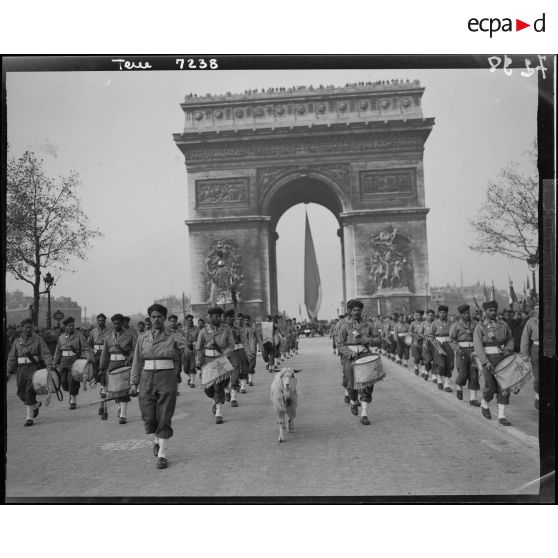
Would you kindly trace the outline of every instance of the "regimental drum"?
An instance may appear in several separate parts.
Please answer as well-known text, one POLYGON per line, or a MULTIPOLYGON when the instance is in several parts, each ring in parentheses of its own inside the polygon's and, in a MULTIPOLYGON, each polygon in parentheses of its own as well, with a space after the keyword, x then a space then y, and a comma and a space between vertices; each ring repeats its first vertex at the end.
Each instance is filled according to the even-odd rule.
POLYGON ((107 385, 106 389, 109 397, 115 397, 128 395, 130 390, 131 385, 130 381, 131 375, 131 365, 126 367, 122 367, 112 370, 107 373, 107 385))
POLYGON ((405 336, 405 345, 410 346, 412 345, 412 335, 408 334, 406 335, 405 336))
POLYGON ((73 379, 77 382, 89 382, 94 378, 95 374, 95 369, 94 364, 86 359, 77 359, 72 365, 71 374, 73 379))
POLYGON ((203 387, 207 387, 215 383, 228 377, 233 369, 233 366, 227 357, 223 355, 209 362, 202 367, 202 378, 201 383, 203 387))
POLYGON ((370 386, 381 380, 385 377, 386 373, 383 369, 380 355, 366 355, 354 361, 354 389, 370 386))
POLYGON ((60 376, 57 370, 50 371, 45 368, 36 371, 33 375, 32 381, 33 389, 37 395, 47 395, 51 393, 56 393, 60 387, 60 376))
POLYGON ((512 354, 505 357, 494 366, 493 374, 503 394, 519 391, 529 380, 531 373, 531 363, 516 354, 512 354))

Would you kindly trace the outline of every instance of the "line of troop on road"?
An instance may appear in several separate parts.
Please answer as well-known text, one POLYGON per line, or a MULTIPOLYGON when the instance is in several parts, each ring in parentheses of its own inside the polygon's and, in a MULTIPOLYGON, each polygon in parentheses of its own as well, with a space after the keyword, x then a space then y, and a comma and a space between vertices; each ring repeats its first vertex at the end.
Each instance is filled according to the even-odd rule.
POLYGON ((183 373, 187 376, 187 385, 194 389, 198 384, 212 401, 211 410, 217 424, 223 424, 223 406, 229 401, 231 407, 238 407, 238 394, 246 394, 248 386, 254 386, 256 355, 260 351, 268 372, 279 372, 280 363, 297 355, 300 327, 294 319, 268 315, 266 320, 254 323, 249 315, 235 314, 233 309, 226 312, 218 305, 209 309, 207 322, 200 318, 195 326, 193 315, 186 315, 183 328, 175 315, 167 316, 167 309, 159 304, 153 304, 147 309, 148 317, 138 323, 137 331, 131 328, 129 318, 118 313, 111 317, 111 327, 106 326, 107 318, 102 312, 97 317, 97 325, 89 332, 77 331, 73 317, 63 321, 64 331, 58 338, 53 355, 44 338, 34 331, 31 319, 23 320, 18 336, 13 340, 8 356, 7 378, 17 373, 17 394, 26 406, 25 426, 32 426, 42 404, 36 396, 48 394, 47 405, 53 392, 61 402, 65 390, 69 395, 69 409, 75 411, 80 390, 100 384, 99 414, 102 420, 108 420, 107 402, 114 401, 118 404, 118 422, 122 425, 127 424, 127 408, 131 398, 137 396, 146 434, 153 434, 153 451, 160 469, 168 467, 167 444, 173 434, 172 421, 183 373))
POLYGON ((531 317, 518 321, 511 309, 498 316, 498 304, 494 301, 483 302, 483 312, 471 316, 470 305, 464 304, 457 308, 458 315, 449 317, 447 305, 440 305, 437 310, 416 310, 412 316, 396 313, 386 317, 379 316, 362 318, 363 303, 357 299, 347 302, 348 315, 339 317, 330 330, 334 354, 340 354, 343 383, 345 389, 344 402, 350 405, 351 414, 358 416, 361 407, 360 423, 370 425, 368 414, 374 385, 386 376, 381 363, 382 358, 391 360, 407 369, 412 360, 415 376, 434 383, 442 393, 453 393, 450 382, 454 374, 457 400, 463 401, 465 387, 469 393, 469 405, 479 408, 486 419, 492 419, 489 404, 495 396, 498 404, 498 424, 509 427, 512 423, 505 417, 511 394, 516 394, 529 380, 532 373, 535 395, 535 407, 539 409, 539 338, 538 305, 534 306, 531 317), (481 374, 484 384, 480 402, 478 398, 481 374))

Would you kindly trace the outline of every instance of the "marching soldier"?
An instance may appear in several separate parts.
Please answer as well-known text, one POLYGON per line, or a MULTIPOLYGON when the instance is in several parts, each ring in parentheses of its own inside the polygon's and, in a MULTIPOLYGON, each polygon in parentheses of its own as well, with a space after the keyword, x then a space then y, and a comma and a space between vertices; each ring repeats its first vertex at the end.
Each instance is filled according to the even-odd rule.
POLYGON ((488 405, 496 393, 498 408, 498 422, 505 426, 511 426, 510 422, 505 416, 505 408, 509 403, 509 393, 502 393, 493 374, 494 366, 505 356, 513 353, 514 345, 513 337, 510 328, 505 322, 497 320, 496 314, 498 306, 496 301, 482 303, 485 315, 484 320, 477 325, 473 333, 474 351, 482 366, 485 384, 481 404, 482 415, 487 419, 491 419, 491 413, 488 405))
POLYGON ((183 353, 183 363, 184 371, 188 377, 188 384, 191 388, 195 388, 196 373, 195 350, 195 344, 199 335, 200 329, 194 325, 194 317, 189 313, 185 318, 185 326, 183 330, 186 341, 186 347, 183 353))
POLYGON ((435 318, 435 314, 434 310, 430 309, 427 312, 427 317, 420 325, 418 333, 423 338, 422 355, 424 366, 424 373, 423 377, 425 381, 428 381, 429 374, 432 370, 432 382, 437 383, 438 381, 438 376, 433 368, 435 349, 432 344, 431 339, 433 335, 432 332, 432 328, 435 318))
POLYGON ((388 348, 388 356, 391 360, 395 361, 397 352, 397 342, 395 334, 395 327, 399 320, 399 313, 395 312, 391 314, 391 318, 389 322, 389 326, 387 330, 388 348))
POLYGON ((410 355, 413 360, 415 376, 420 374, 424 378, 424 371, 420 373, 420 366, 422 357, 423 337, 420 333, 420 330, 424 314, 424 310, 416 310, 414 314, 414 318, 410 325, 409 329, 412 339, 410 350, 410 355))
MULTIPOLYGON (((168 331, 174 334, 179 335, 184 338, 184 334, 183 330, 179 328, 178 323, 178 318, 175 314, 168 315, 168 331)), ((182 382, 181 374, 183 367, 183 359, 181 354, 179 358, 177 377, 177 382, 178 384, 182 382)), ((180 395, 180 393, 177 388, 177 395, 180 395)))
POLYGON ((148 331, 152 329, 152 323, 150 318, 149 316, 145 318, 144 323, 145 327, 145 331, 148 331))
MULTIPOLYGON (((98 380, 99 372, 99 363, 104 343, 109 334, 110 330, 106 326, 106 316, 102 313, 98 314, 96 319, 97 325, 91 332, 87 340, 88 345, 90 346, 93 352, 95 371, 95 379, 98 380)), ((103 388, 101 388, 101 397, 105 397, 106 395, 103 388)))
POLYGON ((93 354, 90 347, 79 332, 75 331, 75 319, 71 316, 62 321, 66 331, 59 337, 54 356, 54 366, 59 369, 61 376, 61 384, 64 391, 68 391, 70 396, 70 402, 69 409, 73 410, 77 408, 77 396, 79 393, 80 383, 73 379, 71 372, 73 363, 79 358, 86 358, 91 361, 94 361, 93 354))
MULTIPOLYGON (((108 335, 104 342, 99 365, 99 377, 106 395, 107 375, 113 370, 132 365, 136 339, 131 330, 124 330, 124 318, 122 314, 116 314, 111 317, 113 329, 108 335)), ((119 424, 126 424, 127 420, 127 407, 131 396, 125 395, 118 398, 119 410, 118 414, 119 424)), ((101 404, 101 410, 102 420, 106 420, 108 416, 106 402, 101 404)))
POLYGON ((146 433, 154 435, 153 453, 157 459, 157 469, 164 469, 168 466, 167 451, 168 440, 173 436, 172 419, 176 405, 177 377, 178 363, 185 344, 183 338, 166 331, 164 325, 167 315, 167 309, 159 304, 153 304, 147 310, 153 328, 137 339, 132 366, 130 396, 137 395, 139 386, 139 405, 146 433))
MULTIPOLYGON (((238 407, 238 401, 235 399, 241 386, 241 377, 243 384, 243 393, 246 393, 246 385, 248 362, 244 347, 243 338, 240 325, 235 324, 235 320, 234 309, 231 309, 224 314, 225 318, 225 323, 231 330, 234 340, 234 349, 229 355, 229 359, 233 367, 230 377, 230 381, 228 386, 225 390, 225 400, 231 402, 231 407, 238 407)), ((242 321, 240 313, 237 321, 242 321)))
POLYGON ((410 328, 409 324, 405 320, 404 313, 398 316, 398 321, 394 327, 394 336, 397 346, 397 364, 401 364, 405 367, 408 367, 408 363, 410 346, 406 345, 405 339, 410 328))
POLYGON ((26 407, 26 420, 23 426, 31 426, 38 415, 41 402, 37 402, 36 393, 33 387, 33 374, 41 368, 41 362, 45 363, 50 372, 53 367, 53 360, 47 345, 43 338, 33 332, 33 324, 31 319, 26 319, 20 324, 23 330, 21 336, 14 339, 8 355, 7 368, 7 374, 8 380, 11 374, 16 373, 17 385, 17 394, 26 407))
POLYGON ((530 357, 534 381, 535 401, 535 408, 539 410, 539 323, 538 319, 539 313, 539 305, 534 305, 532 316, 526 323, 522 333, 520 347, 520 353, 527 361, 530 357))
POLYGON ((459 306, 457 309, 460 315, 459 319, 452 325, 450 332, 450 344, 455 355, 455 361, 457 370, 456 387, 456 395, 458 400, 463 400, 463 387, 467 383, 470 393, 470 398, 469 403, 473 406, 480 406, 480 402, 477 399, 477 392, 480 388, 477 366, 473 359, 473 334, 476 324, 476 322, 470 318, 470 306, 466 304, 459 306))
POLYGON ((349 317, 343 321, 339 329, 338 340, 338 347, 343 359, 343 368, 344 372, 343 385, 349 393, 351 414, 358 416, 358 407, 357 396, 361 403, 362 409, 360 421, 362 425, 369 425, 370 421, 368 417, 368 406, 372 399, 373 385, 362 387, 355 390, 354 381, 354 360, 366 354, 370 354, 370 346, 372 342, 373 334, 368 324, 362 320, 362 313, 363 303, 357 299, 348 301, 347 306, 349 317))
POLYGON ((240 349, 240 363, 241 363, 239 376, 240 380, 240 388, 239 392, 243 394, 247 393, 246 387, 248 382, 250 369, 250 363, 252 359, 255 361, 255 346, 253 352, 251 346, 250 333, 249 329, 245 327, 246 316, 242 314, 238 314, 238 328, 240 339, 241 349, 236 348, 236 339, 235 342, 235 352, 240 349))
MULTIPOLYGON (((228 356, 234 351, 235 341, 230 327, 221 323, 221 318, 223 311, 219 306, 208 309, 209 323, 200 331, 196 345, 196 367, 201 370, 201 367, 209 363, 223 355, 228 356)), ((225 402, 225 389, 231 379, 227 376, 205 388, 204 391, 207 396, 213 400, 212 411, 216 418, 216 424, 223 424, 222 407, 225 402)))
POLYGON ((250 315, 244 315, 244 326, 241 332, 243 336, 243 342, 248 358, 248 385, 252 387, 254 384, 254 380, 256 361, 256 357, 258 348, 262 349, 261 341, 255 325, 252 321, 250 315))
POLYGON ((145 332, 145 322, 143 321, 139 321, 137 325, 137 336, 135 337, 139 337, 139 335, 145 332))
POLYGON ((454 360, 453 351, 449 342, 449 336, 451 325, 448 319, 448 307, 445 305, 439 305, 438 310, 438 318, 432 323, 432 340, 435 351, 434 356, 434 364, 438 379, 438 389, 451 393, 450 380, 454 365, 454 360))

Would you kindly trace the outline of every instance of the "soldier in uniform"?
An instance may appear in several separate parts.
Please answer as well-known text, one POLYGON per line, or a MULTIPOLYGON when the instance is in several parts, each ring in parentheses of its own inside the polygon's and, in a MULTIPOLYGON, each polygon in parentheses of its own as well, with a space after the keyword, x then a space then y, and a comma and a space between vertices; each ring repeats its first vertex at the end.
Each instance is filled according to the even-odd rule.
POLYGON ((139 321, 137 325, 137 337, 139 337, 139 335, 145 332, 145 325, 144 321, 139 321))
MULTIPOLYGON (((234 351, 235 341, 230 327, 221 323, 221 317, 224 311, 219 307, 214 307, 208 309, 209 323, 200 331, 196 345, 196 366, 198 369, 223 355, 228 356, 234 351)), ((225 389, 229 383, 230 379, 228 376, 223 379, 205 388, 205 393, 209 398, 213 400, 212 411, 216 418, 216 424, 223 424, 222 407, 225 402, 225 389)))
POLYGON ((362 320, 362 313, 363 303, 357 299, 348 301, 347 306, 349 317, 343 321, 339 329, 337 345, 342 356, 344 374, 343 385, 349 393, 351 414, 358 416, 358 407, 357 396, 361 403, 362 409, 360 423, 368 426, 370 422, 368 416, 368 406, 372 399, 373 385, 355 389, 354 384, 354 360, 366 354, 370 354, 370 346, 372 342, 373 334, 368 324, 362 320))
POLYGON ((61 377, 61 384, 64 391, 68 391, 70 396, 70 410, 77 409, 77 396, 79 393, 80 383, 73 379, 71 372, 72 366, 75 361, 80 358, 86 358, 94 363, 94 358, 91 349, 81 334, 75 331, 75 319, 70 316, 63 321, 65 328, 65 332, 59 337, 54 356, 54 366, 60 371, 61 377))
POLYGON ((454 365, 454 358, 453 351, 449 342, 449 336, 451 325, 448 319, 448 307, 445 305, 439 305, 438 310, 438 318, 432 323, 432 343, 435 350, 434 355, 434 360, 435 372, 438 378, 438 389, 451 393, 450 380, 454 365))
POLYGON ((244 348, 243 337, 241 333, 242 325, 242 314, 238 315, 237 321, 239 322, 235 323, 235 319, 234 308, 224 313, 225 323, 231 330, 234 340, 234 350, 227 356, 234 367, 230 375, 230 381, 228 386, 225 390, 225 400, 231 402, 231 407, 238 407, 238 402, 236 398, 241 386, 240 382, 243 381, 243 393, 246 393, 246 382, 248 374, 248 361, 244 348))
MULTIPOLYGON (((106 316, 102 313, 98 314, 96 319, 97 325, 91 332, 87 340, 88 345, 90 346, 93 352, 95 369, 95 379, 99 382, 99 365, 101 354, 105 341, 109 334, 110 330, 106 326, 106 316)), ((101 397, 107 397, 103 386, 101 389, 101 397)))
MULTIPOLYGON (((178 323, 178 318, 175 314, 168 315, 168 331, 174 334, 179 335, 184 338, 185 336, 183 330, 179 328, 178 323)), ((183 367, 183 355, 181 354, 179 358, 178 370, 177 375, 177 382, 178 384, 182 382, 181 374, 183 367)), ((181 395, 178 389, 177 390, 177 395, 181 395)))
POLYGON ((429 373, 432 372, 432 382, 437 383, 438 377, 433 368, 435 349, 432 345, 431 339, 432 337, 432 328, 435 318, 435 313, 433 309, 429 309, 427 312, 427 318, 421 323, 418 334, 423 337, 422 357, 424 365, 424 380, 428 381, 429 373))
MULTIPOLYGON (((249 315, 244 315, 243 324, 241 328, 241 337, 247 357, 248 364, 247 377, 248 386, 254 386, 254 378, 256 362, 256 356, 259 342, 258 339, 257 331, 249 315)), ((243 385, 241 379, 241 393, 243 385)))
POLYGON ((410 355, 413 360, 415 375, 419 376, 419 372, 423 378, 425 373, 420 371, 420 367, 422 358, 423 336, 420 334, 420 330, 424 314, 424 310, 416 310, 414 314, 414 318, 410 325, 409 329, 412 339, 410 350, 410 355))
POLYGON ((505 426, 511 426, 510 422, 505 416, 505 408, 509 403, 509 393, 502 393, 493 374, 494 366, 504 357, 513 353, 514 345, 512 333, 508 325, 503 321, 499 321, 496 316, 498 306, 496 301, 482 303, 485 315, 484 320, 477 325, 473 333, 474 351, 482 366, 485 384, 481 404, 481 412, 485 418, 490 419, 491 415, 489 404, 496 393, 498 408, 498 422, 505 426))
POLYGON ((405 339, 411 326, 405 321, 404 313, 398 316, 398 321, 394 327, 394 335, 397 346, 397 364, 401 364, 405 367, 408 367, 408 363, 410 346, 405 343, 405 339))
MULTIPOLYGON (((111 321, 113 328, 104 341, 99 364, 99 376, 106 394, 107 374, 116 369, 132 365, 136 339, 131 330, 125 330, 123 326, 124 320, 123 314, 116 314, 111 317, 111 321)), ((129 394, 118 398, 119 410, 118 414, 119 424, 126 424, 127 420, 127 408, 130 398, 129 394)), ((101 411, 102 420, 106 420, 108 417, 106 402, 101 404, 101 411)))
POLYGON ((178 364, 181 354, 185 347, 185 341, 181 336, 175 335, 165 330, 164 322, 167 316, 167 309, 159 304, 153 304, 147 309, 153 328, 138 338, 135 348, 131 374, 131 383, 130 396, 137 395, 139 386, 139 405, 146 433, 154 435, 153 453, 157 459, 157 469, 164 469, 168 466, 167 451, 168 439, 172 437, 173 431, 171 423, 176 404, 177 378, 178 364))
POLYGON ((470 306, 466 304, 459 306, 457 309, 460 315, 459 319, 452 325, 450 332, 450 344, 455 355, 455 361, 457 370, 456 389, 456 395, 458 400, 463 400, 463 388, 467 383, 470 393, 469 403, 473 406, 480 406, 480 402, 477 399, 477 392, 480 388, 477 366, 473 359, 473 334, 476 324, 476 322, 470 318, 470 306))
POLYGON ((533 376, 534 380, 535 402, 535 408, 539 409, 539 323, 538 319, 539 315, 539 304, 534 306, 532 315, 525 324, 521 337, 520 348, 520 353, 527 361, 530 357, 533 376))
POLYGON ((33 374, 42 367, 42 361, 47 367, 52 372, 53 360, 47 345, 43 338, 33 332, 32 319, 26 319, 21 323, 22 331, 21 336, 14 339, 8 355, 7 366, 7 379, 11 374, 16 373, 17 387, 17 395, 26 407, 26 419, 24 426, 33 426, 33 421, 38 415, 41 402, 37 402, 36 393, 33 387, 33 374))
POLYGON ((186 347, 183 353, 183 364, 184 370, 188 377, 188 384, 191 388, 195 388, 196 373, 195 350, 195 346, 200 330, 197 326, 194 325, 194 317, 189 313, 185 318, 185 326, 183 330, 186 341, 186 347))
POLYGON ((152 329, 152 323, 150 317, 148 317, 150 316, 146 317, 144 321, 145 323, 145 331, 148 331, 152 329))

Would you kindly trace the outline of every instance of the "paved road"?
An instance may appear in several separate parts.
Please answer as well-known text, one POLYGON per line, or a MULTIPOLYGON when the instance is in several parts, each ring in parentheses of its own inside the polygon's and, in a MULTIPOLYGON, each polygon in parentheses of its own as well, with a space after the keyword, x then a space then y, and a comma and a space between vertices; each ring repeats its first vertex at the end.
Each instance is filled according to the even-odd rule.
MULTIPOLYGON (((479 410, 417 377, 411 371, 383 358, 388 377, 376 387, 370 414, 371 426, 362 426, 344 402, 339 363, 325 338, 302 339, 300 353, 286 364, 305 368, 299 375, 299 407, 295 432, 287 435, 286 443, 278 444, 276 421, 269 400, 269 388, 272 378, 259 359, 255 386, 245 395, 239 395, 239 408, 224 407, 225 424, 217 426, 210 411, 211 401, 198 389, 190 389, 183 382, 173 423, 176 432, 169 445, 169 468, 157 471, 149 439, 145 436, 136 399, 130 404, 128 425, 118 425, 115 404, 109 404, 109 421, 100 421, 96 406, 86 405, 98 397, 97 389, 78 396, 78 410, 69 411, 67 400, 43 407, 34 427, 24 428, 24 407, 15 396, 15 378, 8 383, 8 430, 6 498, 82 496, 288 496, 469 495, 538 494, 538 483, 519 489, 539 476, 538 414, 533 405, 533 393, 530 385, 512 399, 508 416, 514 426, 505 428, 483 418, 479 410)), ((498 412, 492 403, 493 417, 498 412)))

